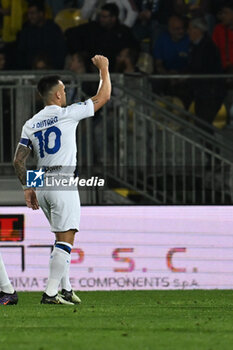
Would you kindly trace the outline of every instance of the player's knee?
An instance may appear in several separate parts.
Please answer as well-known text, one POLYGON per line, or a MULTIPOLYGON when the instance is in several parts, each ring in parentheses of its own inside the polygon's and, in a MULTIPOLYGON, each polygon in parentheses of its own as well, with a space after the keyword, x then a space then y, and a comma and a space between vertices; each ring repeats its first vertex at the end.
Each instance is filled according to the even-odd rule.
POLYGON ((69 231, 61 232, 57 232, 55 233, 56 237, 56 241, 61 241, 66 242, 73 245, 75 236, 76 230, 67 230, 69 231))

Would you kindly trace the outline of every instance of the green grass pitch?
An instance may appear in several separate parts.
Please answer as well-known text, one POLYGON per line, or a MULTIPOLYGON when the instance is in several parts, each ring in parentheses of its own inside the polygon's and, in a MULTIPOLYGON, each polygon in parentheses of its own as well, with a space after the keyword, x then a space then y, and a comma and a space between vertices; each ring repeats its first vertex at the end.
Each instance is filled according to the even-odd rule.
POLYGON ((40 305, 41 293, 19 293, 19 302, 17 306, 0 306, 0 350, 6 350, 77 350, 122 350, 126 349, 139 350, 161 349, 168 350, 182 349, 187 350, 233 350, 233 291, 220 291, 216 290, 210 291, 198 290, 194 291, 130 291, 108 292, 83 292, 79 294, 83 303, 79 306, 47 305, 40 305))

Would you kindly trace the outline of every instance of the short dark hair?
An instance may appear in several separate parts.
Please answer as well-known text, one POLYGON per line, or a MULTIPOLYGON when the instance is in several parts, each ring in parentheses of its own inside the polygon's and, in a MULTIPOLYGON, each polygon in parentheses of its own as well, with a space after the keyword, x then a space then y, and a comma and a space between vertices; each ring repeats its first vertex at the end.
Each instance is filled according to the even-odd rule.
POLYGON ((45 6, 43 1, 37 1, 33 0, 35 1, 29 1, 28 8, 32 7, 36 7, 39 12, 41 12, 45 13, 45 6))
POLYGON ((112 17, 114 17, 118 18, 119 14, 119 10, 118 6, 114 3, 108 3, 101 7, 101 10, 108 11, 112 17))
POLYGON ((46 99, 49 93, 53 87, 59 84, 59 80, 61 80, 59 76, 57 75, 46 76, 42 77, 38 83, 37 87, 38 91, 43 99, 46 99))

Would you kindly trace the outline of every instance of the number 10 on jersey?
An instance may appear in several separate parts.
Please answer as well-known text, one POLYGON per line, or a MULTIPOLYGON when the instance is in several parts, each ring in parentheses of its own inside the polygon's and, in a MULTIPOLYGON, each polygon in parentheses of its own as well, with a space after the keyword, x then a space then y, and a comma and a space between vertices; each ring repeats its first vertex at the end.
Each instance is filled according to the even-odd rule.
POLYGON ((39 153, 41 158, 44 158, 45 154, 45 152, 48 154, 54 154, 59 151, 59 150, 61 146, 61 133, 60 129, 54 126, 53 126, 44 131, 37 131, 34 135, 37 139, 38 137, 39 145, 39 153), (54 133, 55 134, 55 138, 53 147, 49 147, 49 142, 52 135, 50 134, 54 133))

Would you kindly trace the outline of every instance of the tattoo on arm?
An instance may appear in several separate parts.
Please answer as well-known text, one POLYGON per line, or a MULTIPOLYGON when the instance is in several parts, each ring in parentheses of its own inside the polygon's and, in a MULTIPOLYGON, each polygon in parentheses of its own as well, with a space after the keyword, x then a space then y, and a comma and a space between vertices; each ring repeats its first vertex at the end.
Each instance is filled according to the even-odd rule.
POLYGON ((99 102, 98 98, 93 98, 92 100, 94 104, 98 104, 99 102))
POLYGON ((14 165, 15 171, 22 185, 26 185, 26 160, 28 157, 30 153, 30 149, 26 147, 19 144, 16 150, 14 160, 14 165))

